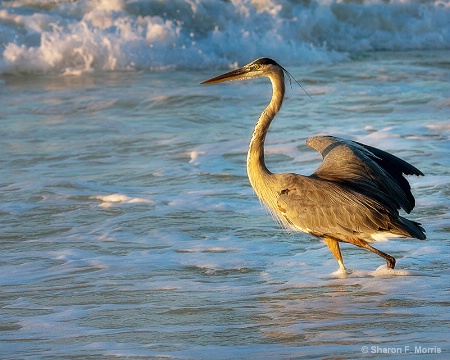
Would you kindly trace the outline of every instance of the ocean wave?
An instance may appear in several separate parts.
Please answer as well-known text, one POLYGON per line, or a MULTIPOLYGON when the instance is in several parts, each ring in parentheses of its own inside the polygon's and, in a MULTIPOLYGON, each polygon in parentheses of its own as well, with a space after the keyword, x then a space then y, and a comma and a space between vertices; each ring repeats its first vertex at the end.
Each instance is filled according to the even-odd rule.
POLYGON ((93 71, 118 71, 180 69, 198 69, 206 67, 232 67, 260 56, 270 56, 282 60, 287 65, 314 63, 330 63, 347 59, 354 53, 378 50, 403 50, 450 49, 450 2, 441 0, 435 1, 395 0, 391 1, 269 0, 173 0, 169 1, 149 0, 83 0, 73 1, 27 0, 14 0, 0 2, 0 74, 43 73, 78 74, 93 71))

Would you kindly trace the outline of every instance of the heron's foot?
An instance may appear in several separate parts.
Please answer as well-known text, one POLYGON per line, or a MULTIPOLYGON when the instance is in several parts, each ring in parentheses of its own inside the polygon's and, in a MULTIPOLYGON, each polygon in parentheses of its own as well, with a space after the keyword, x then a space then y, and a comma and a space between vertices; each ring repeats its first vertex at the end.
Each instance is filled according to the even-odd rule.
POLYGON ((389 269, 393 269, 395 268, 396 262, 395 258, 389 255, 388 254, 386 258, 387 266, 389 269))
POLYGON ((353 271, 348 269, 344 267, 340 267, 340 269, 338 270, 341 274, 346 275, 348 275, 352 273, 353 271))
POLYGON ((349 270, 346 268, 342 266, 340 266, 336 271, 332 273, 332 276, 338 278, 345 278, 353 272, 354 271, 349 270))
POLYGON ((347 269, 344 265, 343 261, 341 260, 338 261, 339 265, 339 272, 343 274, 349 274, 353 271, 347 269))

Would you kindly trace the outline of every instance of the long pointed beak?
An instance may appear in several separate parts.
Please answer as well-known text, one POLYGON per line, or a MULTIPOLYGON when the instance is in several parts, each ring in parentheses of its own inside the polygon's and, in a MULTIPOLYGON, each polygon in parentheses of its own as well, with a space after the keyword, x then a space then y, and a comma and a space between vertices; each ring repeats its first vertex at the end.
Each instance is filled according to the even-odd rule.
POLYGON ((242 80, 246 79, 246 74, 251 70, 245 67, 241 68, 237 69, 223 74, 213 78, 207 80, 202 82, 201 84, 213 84, 228 81, 238 80, 242 80))

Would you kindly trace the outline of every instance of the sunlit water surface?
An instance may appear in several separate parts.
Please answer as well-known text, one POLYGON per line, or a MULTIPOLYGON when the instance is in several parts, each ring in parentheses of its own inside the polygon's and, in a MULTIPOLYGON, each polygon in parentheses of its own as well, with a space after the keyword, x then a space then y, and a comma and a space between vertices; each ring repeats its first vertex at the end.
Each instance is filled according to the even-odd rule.
POLYGON ((432 353, 433 358, 449 358, 450 347, 449 335, 449 194, 450 72, 448 52, 372 53, 332 65, 312 65, 288 68, 313 98, 309 99, 294 82, 288 89, 283 109, 274 122, 267 140, 267 166, 274 172, 312 173, 320 162, 320 155, 305 145, 307 136, 332 133, 390 151, 419 167, 427 176, 409 179, 418 204, 409 217, 424 224, 428 240, 393 240, 376 245, 397 258, 397 270, 388 272, 381 257, 350 246, 343 246, 344 260, 353 273, 345 277, 335 272, 338 266, 324 243, 306 234, 288 234, 275 223, 260 205, 248 182, 245 168, 246 150, 255 120, 271 95, 268 80, 200 87, 199 82, 222 72, 216 69, 198 71, 89 73, 79 76, 5 76, 0 79, 1 162, 0 247, 1 358, 91 358, 128 357, 194 359, 381 358, 393 358, 386 351, 419 356, 432 353))

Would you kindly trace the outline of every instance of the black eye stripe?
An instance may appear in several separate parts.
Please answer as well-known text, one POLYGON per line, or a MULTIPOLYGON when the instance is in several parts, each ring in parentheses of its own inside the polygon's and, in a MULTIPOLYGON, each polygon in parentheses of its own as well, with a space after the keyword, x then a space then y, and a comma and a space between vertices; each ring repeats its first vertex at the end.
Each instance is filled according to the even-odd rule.
POLYGON ((263 65, 278 65, 274 60, 266 57, 262 58, 261 58, 254 61, 253 64, 256 65, 262 66, 263 65))

